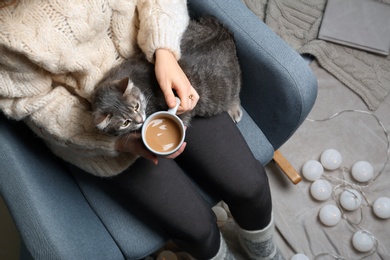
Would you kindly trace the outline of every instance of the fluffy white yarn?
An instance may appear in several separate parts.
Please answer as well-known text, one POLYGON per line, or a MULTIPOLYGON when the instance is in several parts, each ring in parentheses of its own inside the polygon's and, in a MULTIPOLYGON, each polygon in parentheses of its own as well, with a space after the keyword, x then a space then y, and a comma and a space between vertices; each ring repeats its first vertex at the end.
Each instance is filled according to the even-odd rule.
POLYGON ((148 59, 152 62, 155 50, 159 48, 170 49, 179 59, 181 36, 188 24, 189 19, 185 0, 97 0, 93 1, 75 0, 64 1, 54 0, 19 0, 16 4, 0 9, 0 108, 8 117, 19 120, 24 119, 38 135, 43 138, 55 154, 87 171, 100 176, 109 176, 117 174, 129 166, 136 158, 130 154, 120 155, 114 150, 115 139, 101 134, 97 131, 92 123, 88 102, 97 82, 110 68, 132 55, 138 43, 148 59))

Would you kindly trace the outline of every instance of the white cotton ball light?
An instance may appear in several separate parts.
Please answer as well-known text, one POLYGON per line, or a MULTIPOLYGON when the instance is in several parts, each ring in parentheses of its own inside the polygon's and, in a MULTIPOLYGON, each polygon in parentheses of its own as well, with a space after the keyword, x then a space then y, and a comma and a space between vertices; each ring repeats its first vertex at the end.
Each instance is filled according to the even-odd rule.
POLYGON ((305 254, 299 253, 294 255, 289 259, 292 260, 310 260, 305 254))
POLYGON ((353 178, 357 181, 360 182, 366 182, 372 179, 374 174, 374 171, 373 167, 369 162, 365 161, 358 161, 352 166, 352 170, 351 170, 353 178))
POLYGON ((329 170, 333 170, 338 169, 341 165, 342 161, 342 157, 340 153, 337 150, 333 149, 326 149, 321 155, 320 159, 321 163, 325 169, 329 170))
POLYGON ((322 223, 327 226, 334 226, 338 224, 340 222, 341 218, 341 213, 338 207, 337 207, 333 205, 326 205, 322 207, 319 213, 319 218, 322 223))
POLYGON ((367 252, 373 249, 375 243, 375 239, 374 238, 368 231, 360 230, 361 231, 357 231, 353 236, 352 241, 353 247, 357 250, 361 252, 367 252))
POLYGON ((228 219, 228 215, 226 211, 223 207, 219 206, 214 206, 212 209, 214 212, 216 216, 217 220, 217 224, 220 228, 221 227, 226 223, 228 219))
POLYGON ((376 199, 373 205, 373 210, 375 215, 380 218, 385 219, 386 219, 390 218, 390 198, 386 197, 381 197, 377 199, 376 199))
POLYGON ((324 171, 324 169, 322 165, 319 161, 313 160, 308 160, 304 165, 302 169, 302 173, 305 178, 310 181, 315 181, 319 179, 322 175, 324 171))
POLYGON ((230 214, 230 210, 228 205, 223 201, 222 202, 222 206, 226 211, 229 215, 230 214))
POLYGON ((340 201, 340 205, 346 210, 351 211, 355 210, 359 208, 362 202, 362 198, 360 193, 357 191, 353 189, 347 189, 341 193, 339 200, 340 201))
POLYGON ((328 181, 319 179, 321 180, 317 180, 312 183, 310 188, 310 192, 314 199, 315 199, 319 201, 324 201, 326 200, 331 196, 332 190, 331 184, 328 181))

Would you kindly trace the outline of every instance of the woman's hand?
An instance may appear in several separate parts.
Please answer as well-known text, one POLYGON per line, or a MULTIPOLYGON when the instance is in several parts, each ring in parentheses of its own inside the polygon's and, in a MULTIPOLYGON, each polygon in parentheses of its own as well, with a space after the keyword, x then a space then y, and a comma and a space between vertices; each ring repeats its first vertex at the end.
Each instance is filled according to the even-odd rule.
POLYGON ((181 101, 181 103, 178 109, 178 115, 193 109, 196 105, 199 99, 199 96, 197 92, 191 85, 187 77, 181 68, 177 61, 175 57, 169 50, 163 49, 157 49, 156 52, 155 69, 156 77, 160 86, 160 87, 164 94, 167 105, 172 109, 176 104, 175 96, 173 90, 175 90, 181 101))
MULTIPOLYGON (((158 159, 157 155, 154 154, 149 151, 145 146, 142 141, 140 133, 132 132, 119 138, 116 143, 116 150, 120 152, 125 152, 130 153, 141 156, 151 161, 156 165, 158 164, 158 159)), ((178 150, 174 153, 170 155, 165 157, 165 158, 174 159, 181 154, 184 150, 186 146, 186 142, 184 142, 178 150)))

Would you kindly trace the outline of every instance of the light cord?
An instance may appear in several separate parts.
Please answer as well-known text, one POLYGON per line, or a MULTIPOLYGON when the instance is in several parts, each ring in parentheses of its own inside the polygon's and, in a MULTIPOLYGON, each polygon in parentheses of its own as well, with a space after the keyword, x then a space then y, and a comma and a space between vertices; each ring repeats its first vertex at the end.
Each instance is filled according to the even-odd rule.
POLYGON ((372 179, 371 179, 367 185, 363 185, 360 187, 368 187, 382 174, 386 167, 389 160, 390 154, 390 137, 388 132, 382 121, 380 120, 378 116, 373 113, 369 111, 361 110, 345 110, 338 112, 329 117, 322 119, 316 119, 306 118, 307 121, 314 122, 323 122, 328 121, 341 115, 345 113, 358 113, 367 114, 373 116, 381 127, 385 135, 387 142, 387 150, 386 152, 387 154, 385 162, 383 166, 376 176, 372 179))
MULTIPOLYGON (((373 239, 374 243, 374 247, 370 251, 370 253, 359 259, 363 260, 371 256, 378 251, 378 241, 375 236, 371 233, 363 229, 360 225, 362 222, 364 217, 363 210, 363 206, 368 206, 372 207, 372 202, 368 198, 363 189, 370 187, 384 171, 388 163, 390 156, 390 137, 388 132, 386 128, 378 116, 371 112, 362 110, 344 110, 339 112, 338 112, 329 117, 322 119, 314 119, 308 118, 305 120, 312 122, 323 122, 328 121, 341 115, 345 113, 358 113, 367 114, 373 116, 381 127, 385 135, 387 143, 387 154, 386 159, 383 166, 376 176, 372 178, 366 185, 353 183, 346 180, 345 176, 349 169, 345 167, 342 167, 342 178, 330 175, 322 175, 322 177, 330 182, 335 185, 332 191, 332 195, 337 205, 340 210, 343 219, 347 220, 348 223, 356 228, 369 235, 373 239), (360 219, 356 223, 349 219, 344 210, 340 204, 340 194, 344 191, 348 191, 348 187, 353 189, 359 192, 363 197, 367 205, 363 205, 363 201, 361 201, 361 205, 359 206, 360 214, 360 219)), ((346 260, 346 258, 342 256, 336 254, 328 253, 321 253, 316 255, 314 259, 318 259, 323 256, 329 256, 335 259, 340 260, 346 260)), ((356 200, 358 198, 354 193, 350 192, 354 196, 356 200)))

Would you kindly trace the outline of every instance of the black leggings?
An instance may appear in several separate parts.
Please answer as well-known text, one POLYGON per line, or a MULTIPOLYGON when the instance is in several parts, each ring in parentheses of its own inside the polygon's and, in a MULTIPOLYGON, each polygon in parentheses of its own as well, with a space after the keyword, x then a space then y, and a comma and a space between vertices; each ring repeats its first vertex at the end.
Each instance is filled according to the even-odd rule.
POLYGON ((175 160, 160 158, 157 167, 149 161, 141 158, 126 171, 116 177, 109 179, 110 185, 116 189, 139 207, 146 214, 154 219, 157 223, 179 246, 198 259, 210 259, 219 251, 220 237, 214 214, 210 206, 204 199, 188 176, 197 182, 200 186, 223 199, 227 203, 234 218, 240 227, 249 230, 260 230, 269 224, 271 217, 271 199, 267 176, 262 165, 255 159, 238 129, 226 113, 225 113, 211 118, 197 118, 193 120, 186 134, 187 147, 183 153, 175 160))

